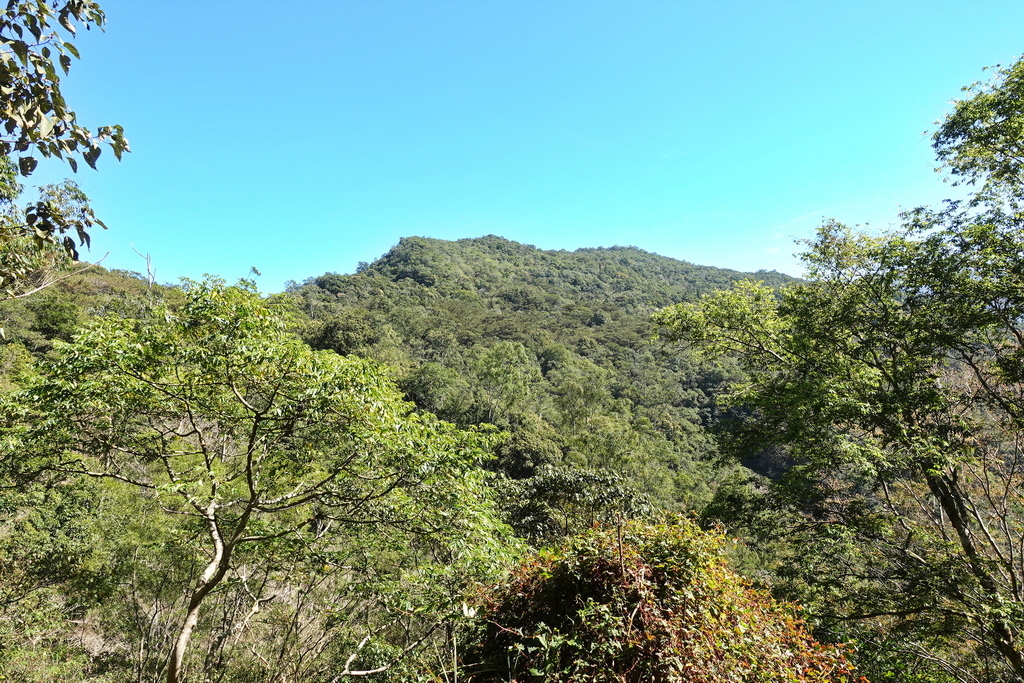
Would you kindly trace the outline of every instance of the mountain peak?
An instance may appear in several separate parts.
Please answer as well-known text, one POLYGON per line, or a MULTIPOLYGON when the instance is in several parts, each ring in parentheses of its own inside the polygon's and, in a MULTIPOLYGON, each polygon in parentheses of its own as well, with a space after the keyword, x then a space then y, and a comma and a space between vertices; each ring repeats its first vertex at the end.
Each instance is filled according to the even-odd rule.
POLYGON ((426 287, 436 295, 460 297, 475 296, 524 302, 533 301, 590 302, 617 306, 635 312, 692 299, 704 292, 727 287, 739 280, 753 278, 776 285, 793 280, 783 274, 763 271, 753 274, 694 264, 648 252, 633 246, 585 247, 573 251, 541 249, 489 233, 480 237, 449 240, 417 236, 405 237, 378 260, 362 268, 353 278, 382 277, 404 287, 426 287))

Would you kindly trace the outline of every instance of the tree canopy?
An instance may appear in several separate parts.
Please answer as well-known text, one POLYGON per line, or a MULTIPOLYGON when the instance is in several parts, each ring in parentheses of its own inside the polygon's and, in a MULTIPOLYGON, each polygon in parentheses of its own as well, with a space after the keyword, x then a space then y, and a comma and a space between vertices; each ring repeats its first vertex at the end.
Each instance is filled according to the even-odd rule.
POLYGON ((732 392, 733 418, 721 430, 724 449, 742 460, 769 451, 784 463, 764 500, 778 512, 768 516, 724 489, 719 511, 733 509, 753 533, 783 543, 778 571, 840 638, 853 622, 889 641, 883 646, 934 663, 958 680, 1018 680, 1024 676, 1024 561, 1019 550, 1024 539, 1021 456, 1024 300, 1020 289, 1024 232, 1019 173, 1011 148, 1021 143, 1024 101, 1012 95, 1022 66, 1019 61, 990 86, 973 90, 972 100, 958 103, 935 140, 941 158, 957 172, 985 182, 973 202, 907 212, 901 229, 880 236, 855 232, 834 221, 822 227, 804 255, 809 277, 778 292, 753 282, 669 308, 656 315, 668 339, 682 340, 712 355, 728 354, 739 359, 749 378, 732 392), (981 115, 976 107, 995 108, 981 115))
MULTIPOLYGON (((301 576, 300 567, 329 569, 386 534, 393 554, 404 544, 412 554, 460 547, 464 559, 482 542, 500 554, 502 531, 490 510, 480 468, 491 438, 412 412, 376 363, 311 350, 286 331, 281 308, 267 305, 248 286, 230 287, 211 281, 186 284, 181 306, 154 310, 142 322, 106 317, 80 332, 72 343, 59 345, 34 381, 5 405, 7 429, 2 458, 9 481, 47 485, 67 479, 96 479, 133 490, 150 514, 164 518, 163 526, 183 533, 172 544, 184 565, 181 606, 160 617, 178 621, 164 666, 168 683, 184 680, 187 645, 212 594, 227 582, 243 585, 257 607, 274 596, 273 583, 250 581, 256 566, 290 565, 301 576)), ((467 565, 449 552, 447 572, 467 565)), ((339 591, 355 569, 338 570, 339 591)), ((477 573, 485 567, 484 553, 472 557, 477 573)))
POLYGON ((38 156, 63 160, 76 172, 79 158, 93 169, 105 145, 109 147, 118 160, 130 149, 120 125, 100 126, 95 133, 79 124, 76 113, 67 105, 61 90, 61 74, 66 75, 79 52, 71 40, 80 26, 102 28, 106 16, 93 0, 9 0, 0 16, 0 199, 0 297, 9 298, 36 291, 49 282, 41 274, 54 270, 61 262, 59 250, 75 261, 80 257, 76 246, 89 245, 92 229, 106 226, 95 216, 83 191, 71 180, 41 188, 39 199, 22 208, 14 205, 22 190, 16 178, 30 176, 39 163, 38 156))
POLYGON ((941 162, 952 174, 972 184, 982 181, 983 188, 996 190, 1001 186, 1009 186, 1010 191, 1019 192, 1024 181, 1024 107, 1020 106, 1024 98, 1024 58, 1005 68, 996 67, 993 79, 987 83, 976 83, 963 89, 970 96, 954 102, 954 111, 943 120, 933 137, 933 145, 941 162))

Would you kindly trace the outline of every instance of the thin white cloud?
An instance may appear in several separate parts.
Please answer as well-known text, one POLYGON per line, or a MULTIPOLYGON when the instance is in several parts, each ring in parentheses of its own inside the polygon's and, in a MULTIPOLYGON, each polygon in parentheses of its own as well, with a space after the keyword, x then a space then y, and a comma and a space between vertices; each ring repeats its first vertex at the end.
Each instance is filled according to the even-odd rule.
POLYGON ((776 233, 771 239, 780 239, 786 235, 778 231, 783 231, 798 225, 810 218, 822 219, 827 213, 829 209, 818 209, 810 212, 767 229, 776 233))

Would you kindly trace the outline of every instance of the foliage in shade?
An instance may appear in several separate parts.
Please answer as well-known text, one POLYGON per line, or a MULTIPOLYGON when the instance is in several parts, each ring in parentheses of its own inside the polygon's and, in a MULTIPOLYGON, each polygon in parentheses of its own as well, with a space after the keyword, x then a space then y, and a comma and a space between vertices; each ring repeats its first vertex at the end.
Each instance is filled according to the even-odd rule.
POLYGON ((819 645, 809 634, 792 607, 774 602, 767 594, 749 588, 739 576, 727 568, 723 556, 724 539, 719 533, 705 532, 684 519, 656 525, 632 523, 592 530, 573 539, 565 548, 535 556, 484 597, 480 608, 481 636, 465 657, 467 680, 477 683, 540 681, 566 683, 656 682, 660 683, 851 682, 857 679, 840 646, 819 645))

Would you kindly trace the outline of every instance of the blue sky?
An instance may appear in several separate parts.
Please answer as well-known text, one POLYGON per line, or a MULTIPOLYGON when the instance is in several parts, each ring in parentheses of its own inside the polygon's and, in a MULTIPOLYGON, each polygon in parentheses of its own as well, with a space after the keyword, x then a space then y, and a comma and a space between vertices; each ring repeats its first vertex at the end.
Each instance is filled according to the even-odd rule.
MULTIPOLYGON (((111 230, 96 235, 91 255, 110 267, 145 271, 145 263, 132 249, 151 255, 160 282, 212 272, 233 281, 258 267, 264 291, 330 271, 351 272, 410 234, 453 239, 494 233, 546 249, 628 245, 701 264, 799 273, 793 238, 809 236, 825 216, 884 229, 903 208, 940 201, 954 192, 935 172, 928 132, 965 84, 987 77, 981 67, 1014 61, 1024 50, 1024 1, 657 1, 325 0, 100 0, 108 18, 107 31, 83 33, 77 42, 82 56, 64 82, 65 95, 85 126, 121 123, 134 149, 119 165, 107 156, 76 176, 111 230)), ((34 183, 57 179, 67 171, 52 165, 33 175, 34 183)))

